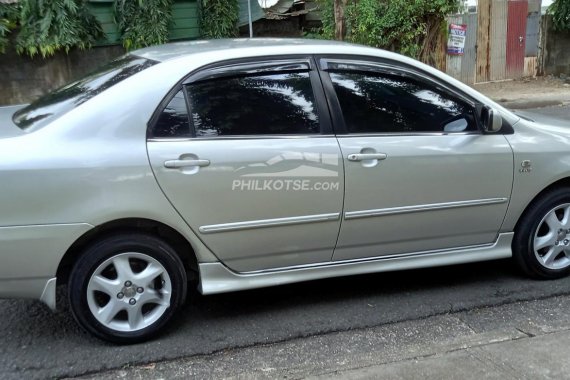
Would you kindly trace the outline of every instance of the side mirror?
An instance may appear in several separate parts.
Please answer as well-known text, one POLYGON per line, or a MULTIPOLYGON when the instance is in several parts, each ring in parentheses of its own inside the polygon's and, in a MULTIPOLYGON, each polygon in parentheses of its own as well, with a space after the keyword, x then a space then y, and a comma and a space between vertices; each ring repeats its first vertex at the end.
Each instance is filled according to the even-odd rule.
POLYGON ((482 111, 481 117, 484 130, 489 133, 494 133, 500 131, 502 127, 503 122, 501 114, 496 110, 488 107, 484 107, 482 111))

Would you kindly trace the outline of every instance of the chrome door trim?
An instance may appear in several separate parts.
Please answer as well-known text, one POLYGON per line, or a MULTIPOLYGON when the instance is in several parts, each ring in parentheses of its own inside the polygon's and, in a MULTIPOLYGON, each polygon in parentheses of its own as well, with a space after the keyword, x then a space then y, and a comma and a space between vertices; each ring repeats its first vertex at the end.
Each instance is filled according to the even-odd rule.
POLYGON ((433 136, 443 136, 474 135, 479 136, 482 134, 478 131, 462 131, 458 132, 379 132, 373 133, 369 132, 342 134, 337 135, 338 138, 351 138, 374 137, 413 137, 420 136, 418 137, 433 136))
POLYGON ((484 205, 499 204, 507 202, 508 198, 491 198, 487 199, 470 200, 439 203, 419 205, 388 208, 367 210, 351 211, 345 212, 344 219, 348 220, 361 218, 382 216, 426 211, 446 209, 466 207, 479 206, 484 205))
POLYGON ((339 219, 341 213, 329 213, 325 214, 321 214, 301 216, 290 217, 248 221, 200 226, 199 231, 204 234, 248 229, 272 227, 290 225, 319 222, 331 221, 335 221, 339 219))
POLYGON ((320 134, 316 134, 304 135, 299 134, 283 135, 227 135, 223 136, 201 137, 200 136, 194 137, 174 137, 148 138, 146 142, 185 142, 198 141, 221 140, 249 140, 272 139, 297 139, 320 138, 331 138, 336 136, 333 134, 320 134))
POLYGON ((370 258, 335 262, 331 262, 245 273, 238 273, 232 271, 220 262, 199 264, 200 276, 199 291, 203 294, 212 294, 265 287, 319 279, 352 275, 442 266, 506 258, 512 257, 511 244, 514 233, 510 232, 500 234, 494 243, 434 251, 418 252, 406 255, 375 257, 370 258))

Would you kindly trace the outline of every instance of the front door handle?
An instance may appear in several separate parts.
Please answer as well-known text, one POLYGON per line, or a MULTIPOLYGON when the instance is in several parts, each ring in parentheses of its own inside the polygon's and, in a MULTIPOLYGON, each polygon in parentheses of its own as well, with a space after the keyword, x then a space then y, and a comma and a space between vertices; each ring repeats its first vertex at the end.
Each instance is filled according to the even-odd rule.
POLYGON ((171 169, 175 169, 187 167, 204 167, 210 165, 210 160, 204 159, 181 159, 177 160, 169 160, 164 162, 164 166, 167 168, 171 169))
POLYGON ((387 154, 383 153, 361 153, 357 154, 349 154, 346 158, 350 161, 355 161, 374 160, 384 160, 387 158, 387 154))

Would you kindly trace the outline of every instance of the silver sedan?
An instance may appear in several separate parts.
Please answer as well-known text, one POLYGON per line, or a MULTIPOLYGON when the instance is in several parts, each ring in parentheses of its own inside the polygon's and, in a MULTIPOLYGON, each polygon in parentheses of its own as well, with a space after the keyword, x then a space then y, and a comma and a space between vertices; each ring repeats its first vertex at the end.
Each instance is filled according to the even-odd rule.
POLYGON ((339 276, 446 265, 512 257, 524 272, 536 278, 557 278, 570 273, 570 130, 567 123, 527 114, 513 114, 467 86, 415 60, 377 49, 326 41, 254 39, 185 42, 137 50, 114 61, 94 73, 25 106, 0 108, 0 296, 36 298, 56 309, 56 285, 67 285, 71 311, 79 324, 97 337, 115 342, 132 343, 153 337, 185 302, 188 286, 195 286, 203 295, 339 276))

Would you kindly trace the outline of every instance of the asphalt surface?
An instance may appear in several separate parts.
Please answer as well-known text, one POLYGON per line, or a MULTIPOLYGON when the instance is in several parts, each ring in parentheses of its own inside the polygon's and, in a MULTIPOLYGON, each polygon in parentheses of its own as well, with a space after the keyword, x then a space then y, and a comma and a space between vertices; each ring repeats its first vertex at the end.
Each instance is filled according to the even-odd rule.
MULTIPOLYGON (((570 123, 570 105, 565 104, 559 106, 547 107, 532 109, 525 109, 525 111, 534 112, 546 115, 553 117, 565 119, 570 123)), ((569 91, 570 93, 570 88, 569 91)))
POLYGON ((134 366, 80 377, 81 380, 152 380, 221 379, 234 380, 313 379, 320 380, 343 379, 438 380, 478 380, 483 379, 512 380, 567 379, 570 372, 570 363, 567 359, 567 348, 570 343, 570 296, 559 296, 539 300, 525 301, 389 324, 376 327, 325 334, 276 343, 222 351, 211 355, 194 356, 177 360, 134 366))
MULTIPOLYGON (((558 295, 570 295, 570 278, 554 281, 533 281, 519 274, 509 260, 450 267, 339 278, 257 290, 203 297, 193 292, 185 308, 162 336, 148 343, 130 346, 117 346, 98 341, 78 329, 64 303, 58 312, 52 313, 39 302, 22 300, 0 300, 0 379, 37 378, 53 378, 75 376, 128 366, 207 354, 235 348, 287 341, 297 338, 380 326, 396 322, 419 320, 452 312, 465 311, 528 300, 543 299, 558 295)), ((569 119, 570 107, 554 107, 536 111, 569 119)))

